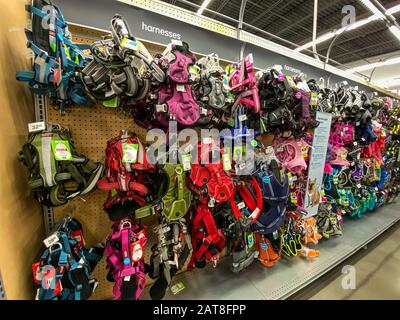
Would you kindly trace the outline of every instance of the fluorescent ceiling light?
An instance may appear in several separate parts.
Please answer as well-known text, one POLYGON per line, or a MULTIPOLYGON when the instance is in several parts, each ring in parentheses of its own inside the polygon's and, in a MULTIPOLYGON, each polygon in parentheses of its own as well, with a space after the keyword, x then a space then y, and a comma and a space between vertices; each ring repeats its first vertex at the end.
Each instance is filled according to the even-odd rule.
POLYGON ((346 72, 352 73, 365 71, 368 70, 378 67, 391 65, 398 64, 400 63, 400 57, 396 57, 398 58, 387 59, 389 60, 377 62, 369 64, 363 65, 346 70, 346 72))
POLYGON ((389 14, 393 14, 396 13, 400 11, 400 4, 398 5, 397 5, 385 11, 389 14))
POLYGON ((209 4, 212 1, 210 0, 204 0, 204 1, 200 7, 199 8, 196 14, 198 15, 202 15, 202 14, 204 10, 209 4))
POLYGON ((299 52, 309 48, 313 46, 326 41, 341 33, 346 31, 350 31, 365 25, 373 21, 380 19, 380 16, 375 14, 369 17, 358 21, 354 23, 349 26, 343 27, 333 32, 330 32, 323 35, 319 37, 314 41, 307 43, 302 46, 295 49, 294 50, 295 52, 299 52))
POLYGON ((294 50, 295 52, 299 52, 306 49, 311 47, 315 44, 318 44, 328 40, 334 37, 337 34, 334 32, 330 32, 319 37, 314 41, 307 43, 302 46, 295 49, 294 50))
POLYGON ((381 19, 385 19, 385 15, 369 0, 360 0, 373 14, 378 16, 381 19))
POLYGON ((392 33, 394 35, 400 40, 400 28, 394 25, 391 25, 389 28, 389 29, 392 33))

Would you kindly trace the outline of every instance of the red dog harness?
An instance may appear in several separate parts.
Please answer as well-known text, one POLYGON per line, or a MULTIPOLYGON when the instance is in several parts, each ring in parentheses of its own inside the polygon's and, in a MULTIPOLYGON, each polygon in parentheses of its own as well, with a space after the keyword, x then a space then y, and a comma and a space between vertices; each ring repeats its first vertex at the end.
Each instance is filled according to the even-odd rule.
MULTIPOLYGON (((121 131, 118 137, 111 139, 107 143, 105 166, 105 177, 97 182, 98 189, 109 191, 108 197, 104 205, 106 211, 116 204, 123 204, 128 201, 133 201, 143 207, 146 203, 145 198, 149 191, 147 186, 151 185, 151 181, 149 181, 148 174, 156 171, 156 167, 148 162, 145 147, 132 131, 121 131)), ((132 215, 134 212, 130 212, 132 215)))
POLYGON ((191 222, 192 228, 192 241, 193 253, 188 268, 189 271, 193 269, 194 264, 200 268, 205 266, 205 262, 212 260, 215 264, 219 259, 219 254, 225 246, 225 238, 221 230, 217 228, 213 216, 204 199, 193 211, 193 217, 191 222))
POLYGON ((262 211, 263 203, 262 193, 259 185, 255 178, 252 178, 248 181, 244 181, 242 180, 236 183, 235 184, 236 193, 231 197, 230 202, 232 209, 234 215, 237 220, 241 221, 245 224, 247 224, 249 220, 251 225, 256 222, 262 211), (238 198, 243 201, 236 204, 236 199, 238 198), (245 216, 244 212, 247 213, 249 214, 245 216))

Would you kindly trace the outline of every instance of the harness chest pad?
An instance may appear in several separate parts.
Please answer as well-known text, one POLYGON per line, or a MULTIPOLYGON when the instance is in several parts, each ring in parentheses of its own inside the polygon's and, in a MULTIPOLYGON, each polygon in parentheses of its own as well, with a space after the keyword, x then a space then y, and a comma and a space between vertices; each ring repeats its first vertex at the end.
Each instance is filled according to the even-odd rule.
POLYGON ((76 150, 68 129, 53 125, 50 130, 30 134, 28 142, 22 148, 18 155, 18 159, 28 168, 30 175, 28 183, 40 203, 50 206, 59 206, 78 196, 88 193, 94 189, 98 180, 103 172, 103 165, 100 163, 94 163, 76 150))
POLYGON ((289 187, 288 178, 286 174, 281 177, 280 178, 266 168, 264 168, 261 172, 257 174, 257 180, 261 187, 263 195, 264 209, 258 219, 253 226, 253 231, 264 234, 271 234, 283 225, 286 217, 286 210, 289 193, 289 187))
POLYGON ((112 233, 107 237, 106 244, 107 268, 109 271, 108 279, 114 282, 113 294, 116 299, 127 300, 138 300, 146 282, 145 274, 144 253, 144 248, 147 242, 146 229, 145 227, 142 228, 137 225, 131 223, 130 219, 126 219, 114 224, 112 233))
POLYGON ((146 197, 149 192, 149 188, 152 184, 151 174, 156 172, 156 167, 148 161, 145 146, 133 132, 127 131, 121 131, 119 135, 107 142, 105 168, 105 176, 97 183, 98 189, 109 191, 108 197, 103 207, 110 216, 111 220, 117 221, 129 215, 134 213, 137 208, 146 204, 146 197))
POLYGON ((191 260, 188 267, 188 270, 192 270, 194 265, 200 268, 204 267, 207 261, 213 260, 215 263, 219 258, 219 254, 225 246, 225 238, 221 230, 217 228, 214 218, 212 213, 206 204, 201 203, 197 206, 193 207, 193 216, 191 222, 191 228, 193 252, 191 260))

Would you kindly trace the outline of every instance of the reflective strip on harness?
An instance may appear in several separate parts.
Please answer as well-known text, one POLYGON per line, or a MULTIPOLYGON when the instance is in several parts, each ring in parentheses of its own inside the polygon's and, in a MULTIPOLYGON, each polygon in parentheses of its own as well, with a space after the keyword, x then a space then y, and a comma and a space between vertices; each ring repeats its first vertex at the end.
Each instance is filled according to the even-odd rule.
POLYGON ((53 178, 53 174, 55 171, 55 165, 51 145, 52 137, 43 137, 42 135, 41 140, 41 153, 40 159, 41 161, 41 166, 44 172, 45 183, 45 187, 50 187, 56 184, 56 183, 53 178))

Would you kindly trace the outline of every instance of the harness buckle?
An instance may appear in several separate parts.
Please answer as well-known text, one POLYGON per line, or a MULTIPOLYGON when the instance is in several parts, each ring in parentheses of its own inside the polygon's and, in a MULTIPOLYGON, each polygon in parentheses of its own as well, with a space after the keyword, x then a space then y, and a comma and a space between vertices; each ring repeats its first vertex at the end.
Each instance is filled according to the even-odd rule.
POLYGON ((164 210, 164 205, 162 200, 157 200, 153 202, 153 204, 150 209, 153 216, 154 215, 160 213, 164 210))

